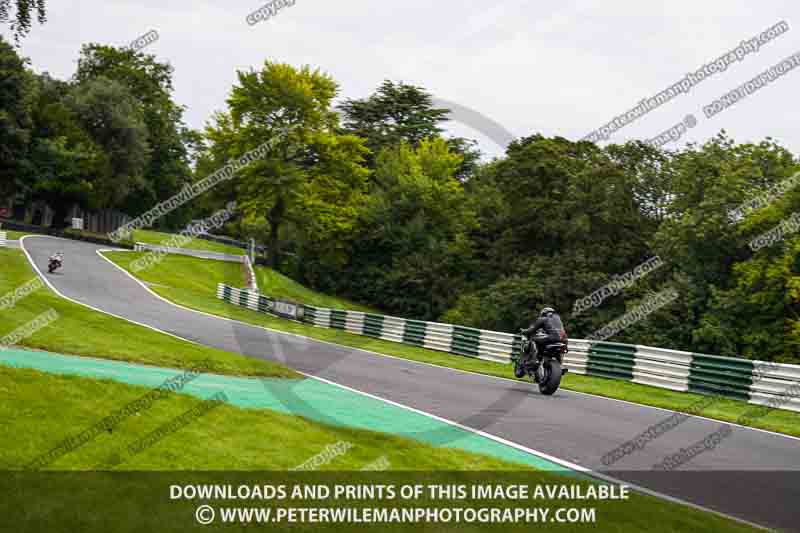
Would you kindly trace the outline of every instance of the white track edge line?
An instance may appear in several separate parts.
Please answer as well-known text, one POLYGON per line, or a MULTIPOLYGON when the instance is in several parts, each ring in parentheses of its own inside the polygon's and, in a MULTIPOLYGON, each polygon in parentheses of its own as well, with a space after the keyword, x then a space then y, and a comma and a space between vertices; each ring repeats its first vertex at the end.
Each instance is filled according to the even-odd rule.
POLYGON ((441 422, 468 432, 541 458, 569 469, 606 482, 629 487, 637 492, 713 514, 757 528, 768 530, 768 527, 758 524, 712 509, 629 482, 615 478, 580 465, 566 461, 492 434, 478 430, 430 413, 347 386, 316 376, 306 374, 301 372, 301 374, 313 379, 398 407, 441 422))
POLYGON ((53 292, 60 297, 75 304, 81 305, 94 311, 102 313, 167 335, 183 341, 189 342, 201 346, 205 346, 198 342, 183 338, 171 333, 159 329, 112 313, 92 306, 74 299, 65 295, 55 288, 55 287, 42 272, 33 260, 23 243, 24 239, 31 237, 43 237, 67 240, 71 240, 53 236, 27 235, 20 239, 21 246, 20 247, 26 256, 28 260, 38 275, 53 292))

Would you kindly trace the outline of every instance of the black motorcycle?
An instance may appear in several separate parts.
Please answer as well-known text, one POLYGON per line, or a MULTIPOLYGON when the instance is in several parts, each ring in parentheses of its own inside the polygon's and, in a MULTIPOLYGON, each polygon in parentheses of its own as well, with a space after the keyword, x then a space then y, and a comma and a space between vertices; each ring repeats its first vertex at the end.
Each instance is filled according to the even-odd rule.
POLYGON ((524 335, 518 352, 512 355, 511 359, 514 365, 514 373, 516 377, 521 379, 528 375, 538 384, 540 392, 545 395, 553 395, 560 386, 562 375, 569 371, 563 367, 563 357, 568 351, 568 343, 566 336, 562 334, 561 342, 551 343, 546 345, 540 354, 535 339, 529 339, 524 335), (528 357, 524 355, 529 352, 528 357))
POLYGON ((62 267, 63 261, 63 257, 59 254, 55 256, 50 257, 48 265, 48 273, 51 274, 56 270, 62 267))

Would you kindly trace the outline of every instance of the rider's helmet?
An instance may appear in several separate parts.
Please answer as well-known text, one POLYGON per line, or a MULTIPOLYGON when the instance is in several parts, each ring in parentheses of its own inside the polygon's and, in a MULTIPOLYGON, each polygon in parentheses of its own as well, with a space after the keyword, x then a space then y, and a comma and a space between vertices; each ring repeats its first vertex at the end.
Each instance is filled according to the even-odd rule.
POLYGON ((540 317, 542 318, 550 315, 551 314, 555 313, 555 310, 551 307, 547 306, 549 307, 545 307, 541 310, 540 317))

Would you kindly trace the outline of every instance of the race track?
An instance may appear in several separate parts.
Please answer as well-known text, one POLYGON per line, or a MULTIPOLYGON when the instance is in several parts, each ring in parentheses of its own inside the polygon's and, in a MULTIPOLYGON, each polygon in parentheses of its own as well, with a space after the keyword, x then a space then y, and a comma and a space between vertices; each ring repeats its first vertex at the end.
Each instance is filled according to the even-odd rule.
MULTIPOLYGON (((723 423, 693 417, 620 461, 611 471, 602 465, 601 456, 671 415, 668 411, 562 390, 550 398, 540 395, 534 385, 451 370, 324 343, 204 315, 174 306, 157 297, 95 252, 103 247, 86 243, 38 236, 25 238, 22 245, 39 269, 44 271, 48 257, 56 248, 65 252, 65 269, 46 278, 64 296, 104 311, 203 344, 253 357, 279 361, 301 372, 447 419, 531 449, 659 492, 762 525, 787 530, 800 529, 800 439, 734 426, 731 437, 674 473, 652 473, 652 465, 716 432, 723 423)), ((414 439, 414 427, 405 434, 414 439)))

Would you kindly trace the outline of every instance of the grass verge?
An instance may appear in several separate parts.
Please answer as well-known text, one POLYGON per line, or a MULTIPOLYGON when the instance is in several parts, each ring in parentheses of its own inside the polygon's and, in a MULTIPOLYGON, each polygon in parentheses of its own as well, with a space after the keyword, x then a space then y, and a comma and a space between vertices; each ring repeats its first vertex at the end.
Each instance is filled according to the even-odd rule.
POLYGON ((10 240, 18 240, 22 237, 28 235, 30 235, 30 233, 11 230, 4 230, 0 229, 0 231, 5 231, 7 234, 7 239, 10 240))
MULTIPOLYGON (((128 452, 128 447, 191 410, 200 408, 201 400, 176 393, 156 403, 145 412, 125 420, 111 432, 104 432, 78 449, 60 457, 47 468, 79 471, 105 469, 132 471, 171 471, 165 483, 175 484, 179 470, 214 471, 283 471, 297 467, 338 442, 351 445, 319 466, 322 471, 357 471, 382 458, 391 470, 427 471, 429 482, 458 481, 457 471, 497 472, 487 480, 498 481, 499 471, 519 472, 526 485, 576 483, 560 475, 538 471, 477 454, 427 445, 403 438, 362 430, 333 427, 265 410, 246 410, 221 403, 133 453, 128 452)), ((45 374, 32 370, 0 367, 0 392, 12 400, 0 402, 0 468, 16 469, 58 445, 62 440, 84 430, 124 404, 142 396, 148 389, 102 380, 45 374)), ((596 507, 599 524, 570 524, 557 528, 565 531, 586 530, 601 525, 603 530, 626 531, 697 531, 744 532, 752 528, 715 515, 648 496, 633 494, 629 500, 580 502, 536 501, 536 507, 596 507)), ((47 487, 37 487, 36 499, 20 498, 14 516, 33 505, 54 505, 58 501, 58 508, 84 508, 103 509, 101 516, 112 515, 121 498, 110 498, 108 504, 96 505, 109 493, 97 487, 97 478, 80 478, 81 490, 66 491, 55 498, 47 487)), ((159 531, 187 531, 186 511, 166 498, 166 487, 159 491, 151 484, 139 487, 139 497, 129 496, 120 501, 141 501, 143 492, 158 496, 143 516, 158 514, 159 531)), ((394 530, 463 531, 479 530, 462 524, 451 525, 390 527, 394 530)), ((140 478, 105 479, 106 484, 142 483, 140 478)), ((516 507, 521 503, 507 500, 492 503, 499 507, 516 507)), ((141 513, 120 518, 120 523, 131 525, 141 513)), ((273 473, 258 483, 274 483, 279 474, 273 473)), ((210 483, 220 483, 220 474, 208 473, 210 483)), ((352 531, 352 524, 342 524, 333 530, 352 531)), ((54 508, 45 515, 54 521, 54 508)), ((271 505, 268 501, 251 505, 271 505)), ((366 505, 381 505, 374 500, 366 505)), ((98 528, 101 521, 91 520, 98 528)), ((353 482, 352 473, 345 481, 353 482)))
POLYGON ((320 293, 308 288, 276 271, 269 268, 258 266, 255 269, 258 284, 260 291, 271 296, 314 306, 335 309, 345 309, 364 312, 377 313, 375 309, 340 298, 320 293))
MULTIPOLYGON (((371 431, 331 426, 266 409, 245 409, 223 403, 161 441, 137 454, 127 453, 126 446, 203 402, 187 394, 173 394, 152 404, 149 409, 126 419, 110 432, 103 432, 97 439, 58 459, 50 468, 60 470, 87 470, 106 469, 123 459, 114 469, 139 470, 288 470, 301 464, 324 449, 326 445, 338 442, 350 442, 356 446, 319 468, 323 470, 357 470, 385 455, 395 470, 496 470, 533 469, 486 456, 449 448, 439 448, 409 439, 371 431)), ((0 403, 0 420, 4 430, 0 434, 0 469, 18 468, 54 447, 65 438, 89 428, 110 414, 147 393, 151 389, 107 380, 50 374, 35 370, 0 366, 0 390, 6 399, 0 403)))
MULTIPOLYGON (((210 360, 216 373, 234 375, 282 377, 298 377, 295 372, 279 364, 247 357, 192 343, 95 311, 57 296, 45 285, 0 313, 0 337, 25 325, 51 308, 59 314, 59 319, 20 342, 20 346, 59 353, 91 356, 175 368, 188 369, 205 360, 210 360)), ((0 249, 0 296, 10 293, 27 282, 37 278, 22 250, 0 249)))
MULTIPOLYGON (((245 255, 246 251, 241 248, 212 241, 208 241, 203 239, 192 239, 189 243, 183 246, 183 248, 195 250, 214 252, 236 255, 245 255)), ((162 245, 166 241, 175 236, 174 234, 167 233, 150 230, 140 230, 134 230, 133 241, 154 245, 162 245)))
MULTIPOLYGON (((168 260, 147 271, 139 274, 143 280, 168 286, 151 286, 155 292, 176 303, 190 308, 260 326, 301 335, 320 340, 411 360, 498 377, 514 379, 509 365, 454 355, 354 334, 340 330, 319 328, 289 321, 228 304, 215 297, 217 283, 242 284, 238 281, 240 273, 217 268, 205 272, 201 263, 210 263, 200 259, 180 257, 191 261, 179 261, 171 255, 168 260)), ((685 411, 705 397, 696 394, 679 392, 618 380, 569 374, 562 380, 562 388, 677 411, 685 411)), ((771 409, 769 414, 752 420, 750 426, 800 437, 800 413, 779 409, 771 409)), ((738 400, 719 399, 702 411, 701 416, 734 423, 744 414, 758 407, 738 400)), ((113 252, 105 255, 125 269, 137 254, 125 252, 113 252)), ((265 294, 273 294, 267 289, 262 289, 265 294)))

